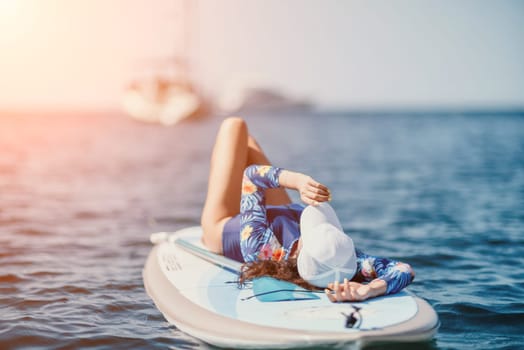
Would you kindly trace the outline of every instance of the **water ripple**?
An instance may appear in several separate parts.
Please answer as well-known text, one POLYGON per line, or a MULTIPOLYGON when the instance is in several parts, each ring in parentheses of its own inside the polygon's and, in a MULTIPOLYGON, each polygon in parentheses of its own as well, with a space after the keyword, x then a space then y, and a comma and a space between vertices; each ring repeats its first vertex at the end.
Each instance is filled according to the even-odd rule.
MULTIPOLYGON (((0 349, 206 349, 210 348, 169 325, 144 291, 141 272, 150 247, 149 232, 170 231, 199 223, 199 214, 205 195, 211 148, 219 118, 205 123, 188 123, 171 128, 133 123, 116 115, 65 116, 49 115, 44 123, 34 117, 0 119, 0 227, 0 262, 3 268, 0 277, 0 349)), ((477 118, 457 116, 351 116, 315 114, 299 116, 279 116, 279 129, 263 118, 251 117, 249 123, 274 163, 304 172, 327 183, 334 193, 333 203, 340 215, 344 227, 362 250, 403 260, 414 266, 418 277, 409 289, 430 302, 438 312, 442 325, 434 341, 420 344, 378 345, 372 349, 522 349, 524 274, 522 269, 524 213, 524 118, 498 116, 477 118), (292 134, 304 136, 284 143, 292 134)))

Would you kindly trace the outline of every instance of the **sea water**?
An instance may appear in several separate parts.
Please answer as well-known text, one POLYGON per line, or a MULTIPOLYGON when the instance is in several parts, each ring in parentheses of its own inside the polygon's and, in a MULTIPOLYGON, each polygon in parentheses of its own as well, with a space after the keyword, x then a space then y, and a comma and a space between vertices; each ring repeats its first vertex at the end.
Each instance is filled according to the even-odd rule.
MULTIPOLYGON (((117 113, 47 113, 3 114, 0 119, 0 349, 152 349, 156 348, 201 349, 209 347, 168 324, 144 291, 141 269, 151 248, 148 238, 151 232, 175 230, 199 223, 200 211, 205 198, 211 148, 222 115, 169 127, 135 122, 117 113)), ((357 246, 370 253, 395 258, 412 264, 417 277, 409 289, 434 306, 442 323, 434 341, 412 345, 411 349, 515 349, 524 347, 522 335, 524 324, 524 116, 519 114, 401 113, 273 113, 246 115, 251 130, 274 164, 307 173, 332 189, 334 205, 345 229, 351 234, 357 246)), ((389 343, 375 348, 393 348, 389 343)))

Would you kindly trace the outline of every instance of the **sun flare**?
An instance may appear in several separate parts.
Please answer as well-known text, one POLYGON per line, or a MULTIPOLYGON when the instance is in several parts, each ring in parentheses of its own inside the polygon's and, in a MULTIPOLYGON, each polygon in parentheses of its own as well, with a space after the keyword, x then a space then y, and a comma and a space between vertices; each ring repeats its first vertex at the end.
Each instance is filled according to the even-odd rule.
POLYGON ((0 33, 0 37, 5 36, 9 37, 14 33, 12 32, 18 31, 19 27, 18 23, 20 20, 22 10, 21 1, 19 0, 0 0, 0 31, 3 33, 0 33))
POLYGON ((19 12, 20 8, 20 0, 0 0, 0 19, 15 17, 19 12))

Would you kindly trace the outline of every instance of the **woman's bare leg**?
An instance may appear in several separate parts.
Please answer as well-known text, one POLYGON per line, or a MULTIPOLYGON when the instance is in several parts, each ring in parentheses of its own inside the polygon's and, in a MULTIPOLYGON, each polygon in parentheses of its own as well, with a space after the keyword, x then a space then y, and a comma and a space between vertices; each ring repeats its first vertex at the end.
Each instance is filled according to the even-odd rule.
POLYGON ((230 218, 238 214, 240 210, 241 187, 243 172, 247 165, 248 145, 248 133, 247 126, 241 118, 232 117, 224 120, 221 125, 217 134, 214 148, 211 157, 210 171, 208 185, 208 191, 201 218, 203 233, 202 241, 212 252, 222 253, 222 233, 224 225, 230 218))

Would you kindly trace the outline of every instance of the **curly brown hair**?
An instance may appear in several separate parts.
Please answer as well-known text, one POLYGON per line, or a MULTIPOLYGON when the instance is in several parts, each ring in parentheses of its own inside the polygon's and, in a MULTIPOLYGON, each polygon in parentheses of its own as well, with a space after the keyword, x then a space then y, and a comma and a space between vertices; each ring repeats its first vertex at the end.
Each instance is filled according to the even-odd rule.
POLYGON ((309 290, 319 290, 319 288, 310 284, 299 275, 297 265, 297 258, 290 258, 292 259, 278 261, 270 260, 261 260, 243 264, 240 273, 238 281, 239 286, 243 286, 247 281, 258 277, 267 276, 293 283, 309 290))

